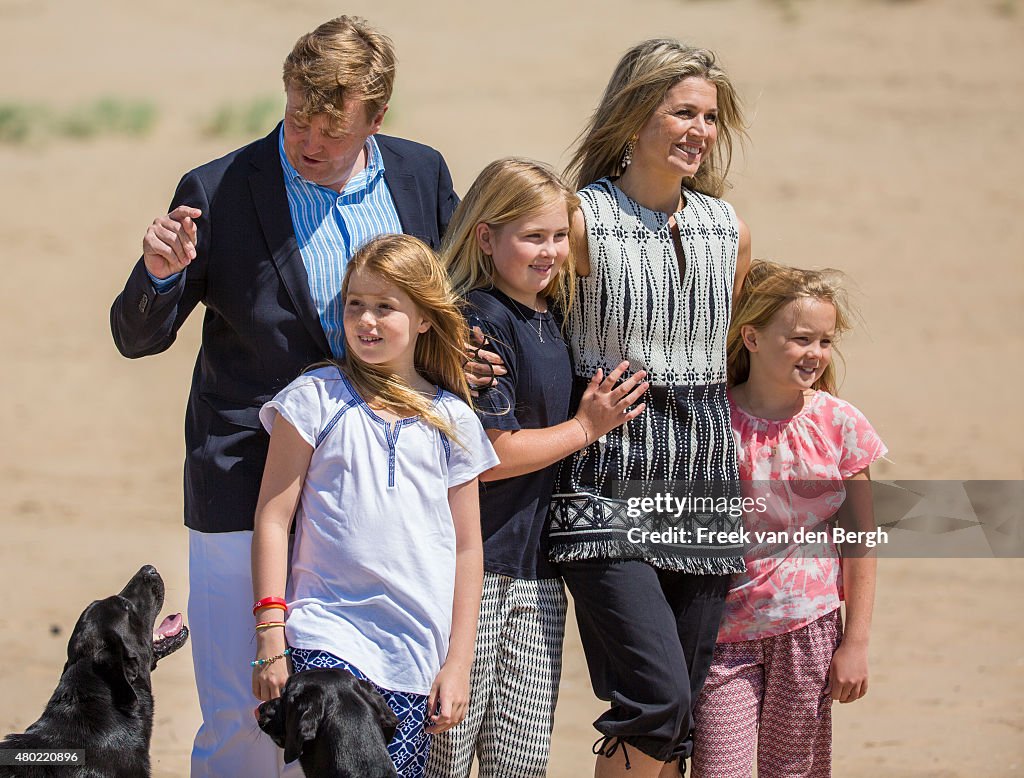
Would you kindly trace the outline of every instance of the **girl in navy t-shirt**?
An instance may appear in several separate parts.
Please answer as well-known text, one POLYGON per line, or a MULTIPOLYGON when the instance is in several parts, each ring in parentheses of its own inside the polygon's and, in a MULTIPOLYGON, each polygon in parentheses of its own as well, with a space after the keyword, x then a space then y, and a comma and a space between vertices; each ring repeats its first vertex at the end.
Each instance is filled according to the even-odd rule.
POLYGON ((479 776, 545 776, 560 673, 566 600, 561 580, 547 558, 545 539, 546 517, 559 461, 643 412, 644 404, 632 407, 648 388, 642 370, 616 386, 628 363, 605 375, 598 371, 583 396, 576 415, 569 417, 572 374, 568 349, 560 333, 561 311, 569 310, 575 277, 569 243, 570 226, 580 201, 547 165, 510 157, 493 162, 481 172, 454 215, 442 253, 457 292, 467 298, 470 323, 479 327, 508 370, 477 401, 478 414, 502 463, 482 475, 481 504, 485 575, 471 683, 470 709, 464 722, 433 740, 427 776, 469 776, 474 753, 479 756, 479 776))

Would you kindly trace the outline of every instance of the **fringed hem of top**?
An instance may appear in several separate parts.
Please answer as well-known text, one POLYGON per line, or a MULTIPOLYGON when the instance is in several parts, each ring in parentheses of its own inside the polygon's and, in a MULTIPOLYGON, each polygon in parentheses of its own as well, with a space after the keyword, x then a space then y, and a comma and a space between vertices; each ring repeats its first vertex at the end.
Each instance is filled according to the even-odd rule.
POLYGON ((579 541, 553 546, 550 551, 549 558, 554 563, 585 561, 602 559, 612 561, 626 561, 633 560, 642 561, 658 569, 702 575, 723 575, 744 572, 745 568, 742 556, 679 556, 644 553, 643 549, 632 543, 614 540, 601 540, 599 541, 579 541))

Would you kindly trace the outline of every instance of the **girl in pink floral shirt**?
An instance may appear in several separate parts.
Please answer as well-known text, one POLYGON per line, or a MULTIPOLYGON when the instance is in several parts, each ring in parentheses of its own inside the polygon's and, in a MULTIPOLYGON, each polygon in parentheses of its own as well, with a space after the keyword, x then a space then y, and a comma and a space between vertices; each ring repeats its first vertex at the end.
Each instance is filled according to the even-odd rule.
POLYGON ((848 531, 874 531, 868 467, 887 450, 865 417, 852 405, 834 396, 833 340, 848 328, 849 314, 834 272, 800 270, 766 262, 753 263, 729 328, 728 347, 731 416, 744 495, 758 500, 759 507, 745 516, 744 527, 750 535, 745 572, 734 576, 726 602, 711 669, 695 711, 694 776, 706 778, 750 778, 756 749, 759 778, 831 775, 831 701, 852 702, 867 693, 867 650, 875 583, 875 559, 861 544, 843 543, 838 554, 833 526, 848 531), (846 634, 839 611, 845 588, 846 634))

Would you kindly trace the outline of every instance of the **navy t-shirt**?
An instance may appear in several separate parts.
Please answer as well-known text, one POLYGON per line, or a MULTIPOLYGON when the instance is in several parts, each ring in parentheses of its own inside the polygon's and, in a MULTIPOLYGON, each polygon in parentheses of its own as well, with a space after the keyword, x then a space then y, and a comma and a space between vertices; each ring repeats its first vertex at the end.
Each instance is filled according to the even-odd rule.
MULTIPOLYGON (((540 313, 513 300, 496 288, 474 290, 467 295, 469 324, 480 326, 490 342, 488 349, 500 355, 508 372, 497 378, 497 386, 482 392, 476 403, 478 415, 485 429, 510 430, 546 428, 568 420, 573 376, 568 347, 562 337, 558 320, 551 313, 540 313)), ((548 561, 546 534, 548 509, 558 467, 556 463, 537 471, 507 479, 480 484, 481 521, 484 546, 485 571, 521 579, 557 578, 556 568, 548 561)))

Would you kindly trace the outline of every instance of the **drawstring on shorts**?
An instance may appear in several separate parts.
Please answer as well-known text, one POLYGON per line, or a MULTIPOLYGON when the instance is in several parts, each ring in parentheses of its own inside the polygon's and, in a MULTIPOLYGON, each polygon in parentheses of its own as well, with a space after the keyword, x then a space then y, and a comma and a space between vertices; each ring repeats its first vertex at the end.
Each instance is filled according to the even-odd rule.
POLYGON ((622 748, 625 766, 626 770, 631 770, 631 765, 629 759, 625 741, 616 736, 606 735, 596 740, 592 748, 592 752, 596 755, 611 758, 617 751, 620 746, 622 748))

